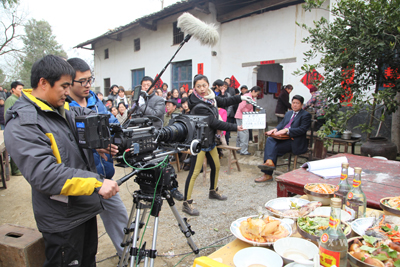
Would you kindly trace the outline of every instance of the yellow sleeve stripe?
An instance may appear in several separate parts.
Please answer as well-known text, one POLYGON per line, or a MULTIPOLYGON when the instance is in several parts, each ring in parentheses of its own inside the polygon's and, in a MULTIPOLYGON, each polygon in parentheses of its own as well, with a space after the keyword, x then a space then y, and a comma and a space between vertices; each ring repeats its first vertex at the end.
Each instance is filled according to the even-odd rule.
POLYGON ((51 147, 52 151, 53 149, 53 153, 57 160, 58 165, 59 164, 63 161, 61 161, 61 157, 59 152, 58 147, 53 134, 51 133, 46 133, 46 136, 50 139, 51 147))
POLYGON ((75 177, 67 180, 64 185, 61 191, 60 195, 70 196, 91 195, 94 191, 94 189, 102 186, 102 182, 99 181, 95 178, 85 178, 75 177))

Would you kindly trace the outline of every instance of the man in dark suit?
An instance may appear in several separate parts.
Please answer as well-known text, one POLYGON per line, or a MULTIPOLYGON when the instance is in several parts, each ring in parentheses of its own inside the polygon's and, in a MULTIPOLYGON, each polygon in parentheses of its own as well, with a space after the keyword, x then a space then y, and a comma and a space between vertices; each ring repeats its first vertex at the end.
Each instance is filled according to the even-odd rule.
POLYGON ((259 183, 273 180, 272 175, 274 169, 277 161, 277 157, 289 152, 291 152, 296 155, 302 154, 307 151, 308 143, 306 136, 307 131, 311 124, 311 115, 306 111, 302 109, 304 98, 299 95, 295 95, 292 99, 292 111, 287 112, 283 120, 278 124, 276 128, 265 133, 269 137, 272 133, 276 136, 289 135, 290 139, 285 140, 281 140, 270 137, 267 139, 264 154, 264 164, 258 166, 265 174, 254 181, 259 183))

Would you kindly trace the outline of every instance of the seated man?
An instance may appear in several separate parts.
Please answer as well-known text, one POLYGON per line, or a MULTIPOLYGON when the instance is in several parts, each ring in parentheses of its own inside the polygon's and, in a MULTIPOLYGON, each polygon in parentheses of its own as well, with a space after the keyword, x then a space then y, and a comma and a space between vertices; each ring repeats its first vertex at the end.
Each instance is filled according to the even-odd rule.
POLYGON ((307 131, 311 124, 311 115, 306 111, 302 109, 304 98, 299 95, 295 95, 292 99, 292 105, 291 103, 292 111, 286 112, 284 119, 279 123, 275 129, 266 132, 266 135, 274 134, 278 136, 285 134, 289 135, 291 139, 283 140, 276 139, 271 137, 267 139, 264 154, 264 164, 258 166, 265 174, 259 178, 255 179, 255 183, 259 183, 268 181, 272 181, 272 174, 277 161, 277 157, 289 152, 291 152, 296 155, 302 154, 307 151, 308 143, 306 136, 307 131))

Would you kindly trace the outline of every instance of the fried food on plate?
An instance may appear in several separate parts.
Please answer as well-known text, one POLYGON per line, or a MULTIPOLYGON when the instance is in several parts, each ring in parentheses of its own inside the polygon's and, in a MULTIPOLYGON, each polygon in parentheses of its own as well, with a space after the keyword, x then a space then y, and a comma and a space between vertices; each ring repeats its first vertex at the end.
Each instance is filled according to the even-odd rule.
POLYGON ((262 243, 269 242, 274 242, 278 239, 288 236, 289 233, 287 229, 283 226, 279 220, 275 220, 270 217, 266 217, 265 219, 253 218, 250 217, 246 220, 241 222, 241 224, 239 228, 241 233, 245 238, 253 241, 262 243))

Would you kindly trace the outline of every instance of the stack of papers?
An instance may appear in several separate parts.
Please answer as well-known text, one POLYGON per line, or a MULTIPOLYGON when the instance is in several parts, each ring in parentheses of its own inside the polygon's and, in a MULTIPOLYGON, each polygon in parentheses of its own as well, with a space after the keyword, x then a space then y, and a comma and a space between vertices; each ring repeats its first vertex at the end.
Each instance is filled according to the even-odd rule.
MULTIPOLYGON (((339 178, 341 175, 341 164, 344 163, 348 163, 348 161, 347 157, 343 156, 344 157, 339 157, 335 158, 319 160, 305 163, 301 166, 308 169, 308 171, 321 177, 325 179, 339 178)), ((354 176, 354 169, 350 167, 348 169, 348 177, 350 177, 354 176)))

